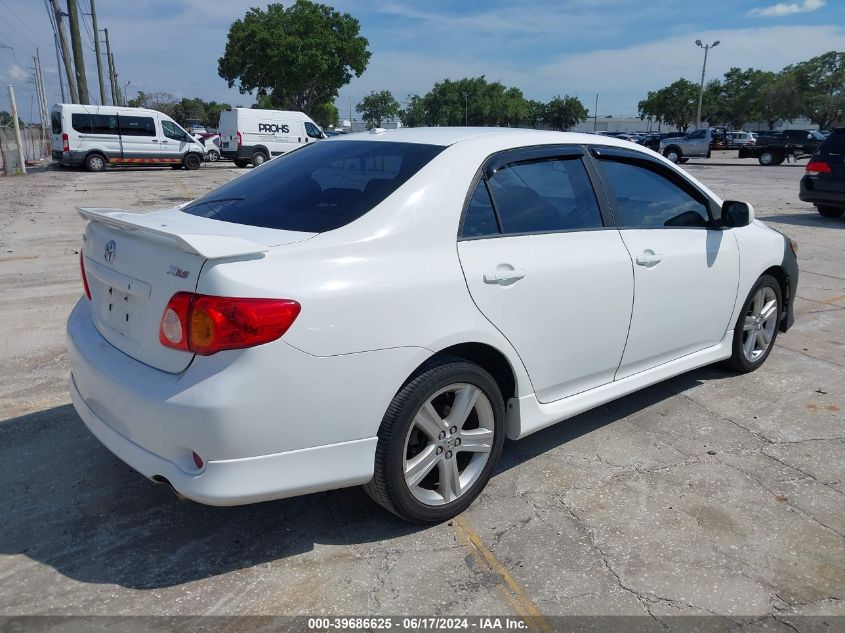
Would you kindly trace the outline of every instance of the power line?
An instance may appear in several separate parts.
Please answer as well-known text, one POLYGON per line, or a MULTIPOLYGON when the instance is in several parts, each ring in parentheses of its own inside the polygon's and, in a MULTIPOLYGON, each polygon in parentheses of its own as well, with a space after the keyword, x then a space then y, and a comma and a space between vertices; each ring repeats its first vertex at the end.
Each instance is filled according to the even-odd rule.
MULTIPOLYGON (((7 5, 5 0, 0 0, 0 4, 28 31, 38 40, 41 41, 44 36, 37 33, 25 22, 7 5)), ((24 33, 19 34, 26 39, 29 43, 35 46, 39 46, 38 42, 31 39, 24 33)))

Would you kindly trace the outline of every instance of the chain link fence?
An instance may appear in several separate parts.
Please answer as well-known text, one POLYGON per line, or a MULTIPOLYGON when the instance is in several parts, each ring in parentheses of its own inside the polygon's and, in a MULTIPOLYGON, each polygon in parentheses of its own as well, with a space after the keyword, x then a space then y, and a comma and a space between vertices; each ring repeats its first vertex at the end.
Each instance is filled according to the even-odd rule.
MULTIPOLYGON (((23 125, 20 130, 24 160, 27 166, 35 166, 42 160, 51 158, 51 141, 49 131, 44 131, 40 125, 23 125)), ((0 172, 6 175, 11 175, 20 172, 20 159, 13 125, 0 126, 0 172)))

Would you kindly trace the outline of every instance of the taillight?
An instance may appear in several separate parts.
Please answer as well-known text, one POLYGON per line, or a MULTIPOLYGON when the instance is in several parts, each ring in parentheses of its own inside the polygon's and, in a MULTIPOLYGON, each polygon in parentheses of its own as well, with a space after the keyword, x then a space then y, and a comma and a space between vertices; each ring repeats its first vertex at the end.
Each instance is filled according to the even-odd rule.
POLYGON ((806 165, 806 170, 807 174, 813 176, 821 174, 828 174, 832 171, 830 166, 828 162, 822 161, 811 161, 806 165))
POLYGON ((240 131, 238 131, 236 132, 237 136, 237 146, 240 147, 241 147, 242 143, 242 135, 240 131))
POLYGON ((79 261, 81 277, 83 284, 85 294, 88 300, 92 299, 88 283, 84 265, 84 260, 83 251, 84 250, 80 249, 79 256, 79 261))
POLYGON ((301 311, 301 305, 293 300, 218 297, 181 292, 173 296, 165 309, 161 319, 159 335, 160 341, 165 346, 204 355, 210 355, 222 350, 252 347, 278 339, 289 329, 301 311))
POLYGON ((69 146, 69 137, 67 133, 62 133, 61 137, 62 139, 63 148, 63 152, 68 152, 70 151, 69 146))

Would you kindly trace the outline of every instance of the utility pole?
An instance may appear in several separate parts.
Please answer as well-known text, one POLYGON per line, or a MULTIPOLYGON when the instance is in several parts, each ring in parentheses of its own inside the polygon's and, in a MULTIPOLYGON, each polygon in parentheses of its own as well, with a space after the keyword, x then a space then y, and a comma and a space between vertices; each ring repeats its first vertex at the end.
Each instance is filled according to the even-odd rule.
POLYGON ((96 13, 95 0, 90 0, 92 24, 94 35, 95 52, 99 84, 100 102, 101 105, 106 105, 106 94, 102 64, 99 34, 96 13))
POLYGON ((598 100, 599 96, 597 92, 595 101, 594 118, 593 132, 595 132, 597 127, 598 100))
POLYGON ((66 96, 64 82, 62 75, 61 69, 62 65, 60 57, 59 48, 58 38, 54 32, 54 45, 56 57, 58 77, 59 77, 60 89, 62 103, 66 103, 66 96))
POLYGON ((10 84, 8 88, 11 106, 11 114, 14 129, 21 172, 25 175, 26 173, 26 169, 23 146, 22 144, 17 109, 15 100, 14 87, 10 84))
POLYGON ((106 48, 106 52, 109 71, 112 99, 112 105, 116 106, 118 105, 116 80, 113 57, 111 50, 108 29, 104 29, 106 48))
POLYGON ((719 39, 712 44, 704 45, 701 40, 696 40, 694 44, 704 49, 704 60, 702 70, 700 85, 700 91, 697 112, 697 119, 696 117, 697 124, 696 129, 701 129, 702 106, 703 102, 704 86, 706 67, 708 52, 710 48, 714 48, 720 44, 719 39))
POLYGON ((59 5, 59 0, 50 0, 54 10, 55 18, 62 56, 67 77, 69 91, 72 103, 79 103, 79 97, 74 76, 73 63, 71 59, 67 41, 67 37, 64 30, 63 13, 59 5))
POLYGON ((39 102, 39 109, 41 116, 41 141, 42 149, 46 150, 49 143, 50 118, 48 109, 46 99, 40 62, 40 52, 36 47, 36 57, 32 58, 35 64, 35 75, 36 85, 39 102))
POLYGON ((465 103, 465 127, 469 126, 468 125, 468 92, 464 91, 465 103))
POLYGON ((79 14, 77 6, 77 0, 67 0, 68 14, 70 29, 70 34, 74 60, 80 103, 85 104, 90 104, 90 99, 87 84, 87 77, 85 71, 84 58, 79 27, 79 14))

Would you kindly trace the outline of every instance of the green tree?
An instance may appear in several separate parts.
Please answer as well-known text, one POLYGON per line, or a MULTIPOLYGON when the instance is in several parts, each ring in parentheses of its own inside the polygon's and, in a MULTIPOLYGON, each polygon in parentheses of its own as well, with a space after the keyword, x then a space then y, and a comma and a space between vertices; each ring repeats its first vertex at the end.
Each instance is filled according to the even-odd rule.
POLYGON ((793 78, 801 95, 802 113, 821 128, 826 130, 845 115, 845 52, 832 51, 786 68, 783 73, 793 78))
POLYGON ((383 120, 390 117, 398 117, 401 113, 401 109, 400 105, 388 90, 383 90, 378 92, 373 91, 362 99, 356 106, 356 110, 362 114, 363 119, 367 122, 368 128, 380 127, 383 120))
POLYGON ((403 124, 408 127, 419 127, 428 125, 428 116, 426 110, 425 102, 424 98, 417 95, 409 95, 406 108, 402 111, 401 116, 403 124))
POLYGON ((683 78, 670 85, 657 91, 650 91, 646 99, 637 104, 641 118, 651 118, 659 123, 664 123, 684 132, 696 118, 699 93, 699 86, 683 78))
POLYGON ((332 101, 321 104, 314 109, 313 108, 311 116, 320 126, 324 128, 337 125, 339 118, 339 113, 338 109, 332 101))
POLYGON ((368 39, 360 35, 360 21, 347 13, 341 13, 328 6, 305 0, 297 0, 289 8, 277 3, 269 4, 266 9, 251 8, 242 20, 236 20, 230 28, 224 53, 218 61, 218 73, 232 88, 236 83, 241 93, 257 92, 259 98, 269 97, 273 108, 300 110, 314 117, 337 97, 339 89, 364 72, 371 56, 368 39))
POLYGON ((791 121, 801 115, 802 107, 801 93, 796 81, 791 75, 783 73, 775 74, 771 72, 772 78, 763 85, 757 93, 754 106, 755 118, 766 122, 771 131, 777 122, 782 120, 791 121))
POLYGON ((708 120, 712 123, 726 123, 738 130, 748 121, 757 118, 756 107, 760 90, 774 79, 774 73, 766 72, 750 68, 744 70, 733 66, 724 76, 723 80, 717 84, 708 85, 708 93, 713 92, 708 120))
POLYGON ((566 96, 562 97, 558 95, 546 104, 544 119, 547 125, 555 129, 562 130, 567 130, 588 118, 588 111, 577 97, 566 96))

